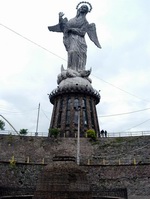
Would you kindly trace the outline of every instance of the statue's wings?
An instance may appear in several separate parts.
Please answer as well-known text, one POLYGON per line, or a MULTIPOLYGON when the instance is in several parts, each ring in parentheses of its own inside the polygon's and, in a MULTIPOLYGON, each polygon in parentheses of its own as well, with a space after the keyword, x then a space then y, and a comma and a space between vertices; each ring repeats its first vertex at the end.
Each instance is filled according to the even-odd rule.
POLYGON ((92 23, 88 25, 87 29, 87 33, 89 37, 91 40, 92 41, 93 41, 98 48, 101 48, 101 46, 98 40, 97 33, 96 32, 96 28, 94 23, 92 23))
POLYGON ((62 31, 60 27, 60 24, 59 24, 52 26, 48 26, 49 31, 59 32, 63 32, 62 31))

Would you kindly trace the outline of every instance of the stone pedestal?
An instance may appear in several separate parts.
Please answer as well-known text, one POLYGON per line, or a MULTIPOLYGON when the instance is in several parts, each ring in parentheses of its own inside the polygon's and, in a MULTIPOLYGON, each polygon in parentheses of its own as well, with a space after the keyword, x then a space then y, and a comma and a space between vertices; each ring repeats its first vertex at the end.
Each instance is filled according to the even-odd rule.
POLYGON ((72 157, 58 157, 54 159, 53 163, 46 166, 45 167, 42 173, 40 174, 35 193, 33 199, 91 199, 91 193, 89 184, 87 180, 86 173, 80 169, 78 165, 75 163, 75 159, 72 157))

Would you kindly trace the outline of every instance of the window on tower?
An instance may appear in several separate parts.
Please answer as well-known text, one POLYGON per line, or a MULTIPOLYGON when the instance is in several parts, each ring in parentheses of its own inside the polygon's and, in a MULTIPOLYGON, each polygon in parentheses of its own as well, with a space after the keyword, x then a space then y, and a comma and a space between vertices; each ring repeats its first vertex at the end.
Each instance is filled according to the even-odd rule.
POLYGON ((57 124, 58 127, 61 127, 61 119, 62 111, 59 111, 58 119, 57 124))
POLYGON ((74 116, 74 124, 77 125, 78 123, 78 111, 79 110, 75 109, 74 116))
POLYGON ((83 123, 86 127, 87 123, 87 111, 86 110, 87 109, 83 110, 83 123))
POLYGON ((86 99, 84 98, 82 99, 82 103, 83 117, 83 124, 86 126, 88 122, 87 119, 87 114, 86 103, 86 99))
POLYGON ((67 100, 67 110, 70 110, 71 100, 69 97, 67 100))
POLYGON ((89 102, 90 104, 91 119, 92 126, 94 129, 94 120, 93 107, 92 101, 91 98, 89 102))
POLYGON ((70 123, 70 110, 68 110, 66 114, 66 125, 69 125, 70 123))
POLYGON ((59 110, 57 123, 57 127, 61 127, 61 120, 63 107, 64 101, 62 98, 59 102, 59 110))
POLYGON ((62 98, 60 101, 60 110, 62 110, 64 105, 64 100, 62 98))
POLYGON ((77 109, 78 109, 79 105, 79 99, 77 97, 74 101, 74 108, 77 109))

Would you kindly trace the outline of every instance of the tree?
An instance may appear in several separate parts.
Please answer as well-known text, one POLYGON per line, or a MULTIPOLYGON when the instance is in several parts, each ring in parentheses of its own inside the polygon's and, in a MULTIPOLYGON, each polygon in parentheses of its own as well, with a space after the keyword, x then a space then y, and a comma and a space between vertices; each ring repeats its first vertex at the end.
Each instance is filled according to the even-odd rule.
POLYGON ((5 130, 4 125, 5 127, 5 124, 1 119, 0 122, 0 130, 5 130))
POLYGON ((86 131, 88 139, 89 138, 92 138, 90 139, 95 141, 96 139, 96 134, 95 130, 91 129, 90 129, 86 131))
POLYGON ((19 134, 22 135, 26 135, 28 133, 28 129, 20 129, 19 134))
POLYGON ((55 128, 50 128, 49 131, 49 136, 52 137, 57 138, 59 134, 59 129, 55 128))

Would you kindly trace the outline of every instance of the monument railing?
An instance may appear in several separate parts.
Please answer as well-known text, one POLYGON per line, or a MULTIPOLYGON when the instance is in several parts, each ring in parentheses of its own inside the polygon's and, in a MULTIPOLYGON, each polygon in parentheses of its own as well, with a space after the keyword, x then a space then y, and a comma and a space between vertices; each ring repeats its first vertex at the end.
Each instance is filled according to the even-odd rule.
MULTIPOLYGON (((150 157, 143 158, 143 157, 135 156, 128 158, 127 156, 126 158, 120 157, 111 158, 105 157, 106 158, 101 157, 97 158, 91 157, 82 156, 81 154, 80 159, 80 165, 83 166, 119 166, 138 165, 150 165, 150 157)), ((20 156, 16 154, 12 155, 14 156, 0 157, 0 164, 7 164, 11 166, 9 167, 14 167, 21 164, 26 165, 46 165, 52 162, 53 162, 52 157, 51 158, 46 156, 45 158, 43 155, 43 158, 32 156, 20 156)))
MULTIPOLYGON (((129 156, 121 155, 116 154, 112 156, 105 155, 93 156, 87 156, 83 154, 81 154, 80 157, 80 165, 84 165, 91 166, 89 165, 96 166, 118 166, 137 165, 150 165, 150 159, 149 155, 141 156, 138 154, 135 155, 135 154, 129 156)), ((3 156, 0 156, 0 164, 11 164, 9 165, 13 167, 16 166, 18 164, 22 164, 41 165, 45 165, 50 163, 53 162, 53 156, 48 156, 43 154, 43 156, 37 157, 36 154, 27 154, 21 155, 14 152, 14 153, 3 156)), ((77 159, 74 156, 75 160, 77 159)), ((148 145, 147 148, 145 149, 148 149, 148 145)))
MULTIPOLYGON (((116 132, 109 132, 107 133, 107 137, 111 138, 112 136, 112 138, 115 137, 125 137, 140 136, 150 136, 150 130, 146 130, 148 131, 134 131, 122 132, 124 131, 116 132)), ((23 136, 31 136, 44 137, 48 137, 48 132, 37 132, 39 133, 32 132, 28 132, 27 135, 20 135, 23 136)), ((0 135, 15 135, 19 135, 19 133, 17 134, 15 131, 11 130, 1 130, 0 133, 0 135)), ((104 135, 102 136, 97 136, 100 137, 105 137, 104 135)), ((64 138, 66 137, 64 133, 64 138)), ((73 136, 76 137, 76 136, 77 135, 73 136)))

